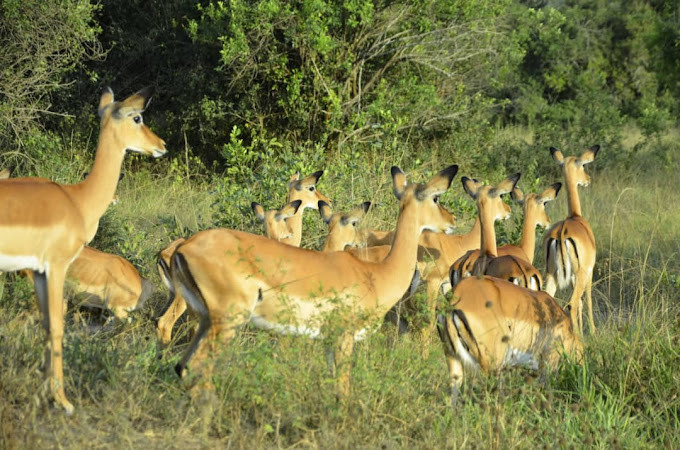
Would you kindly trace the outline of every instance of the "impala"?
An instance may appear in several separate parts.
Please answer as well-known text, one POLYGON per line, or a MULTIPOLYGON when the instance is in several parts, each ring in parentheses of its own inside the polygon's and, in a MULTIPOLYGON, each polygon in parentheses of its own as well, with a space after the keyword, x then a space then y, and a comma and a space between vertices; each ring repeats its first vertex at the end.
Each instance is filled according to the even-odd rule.
POLYGON ((180 292, 199 319, 199 326, 188 349, 175 370, 181 375, 193 357, 193 370, 204 376, 206 388, 211 386, 210 377, 216 345, 230 342, 239 327, 249 322, 256 327, 283 333, 291 333, 318 337, 341 321, 345 325, 339 332, 331 355, 337 376, 339 398, 343 400, 350 392, 350 360, 355 338, 360 337, 399 300, 408 287, 416 263, 418 238, 423 230, 448 231, 454 226, 452 216, 438 202, 438 196, 447 190, 458 167, 454 165, 442 170, 426 184, 408 184, 404 173, 397 167, 392 168, 393 190, 401 204, 393 246, 383 263, 364 262, 347 252, 318 252, 293 247, 259 236, 235 230, 217 229, 197 233, 177 248, 172 257, 171 272, 176 291, 180 292))
POLYGON ((318 201, 324 201, 330 205, 331 201, 315 187, 323 173, 323 171, 318 171, 300 180, 298 172, 290 178, 288 185, 289 190, 288 197, 288 203, 300 199, 302 203, 296 214, 287 219, 293 234, 289 239, 282 240, 282 242, 298 247, 301 245, 302 237, 302 215, 305 208, 318 209, 318 201))
POLYGON ((536 370, 543 366, 554 368, 563 352, 572 356, 579 362, 582 355, 582 347, 578 337, 574 332, 571 319, 550 295, 542 291, 533 291, 506 281, 488 276, 474 276, 462 280, 455 286, 449 311, 438 315, 438 330, 443 345, 450 377, 451 395, 451 405, 455 406, 466 371, 481 371, 487 374, 505 367, 522 366, 536 370))
POLYGON ((75 409, 65 396, 63 375, 62 342, 64 327, 63 306, 63 290, 67 269, 86 243, 91 241, 97 230, 98 222, 113 198, 125 151, 130 150, 159 157, 165 153, 165 143, 143 123, 142 114, 150 99, 150 91, 143 90, 120 102, 115 102, 112 91, 108 88, 101 97, 99 107, 101 126, 98 146, 92 171, 84 181, 74 185, 65 185, 26 178, 0 180, 0 271, 28 269, 34 271, 34 283, 43 319, 42 323, 47 335, 47 343, 45 355, 46 373, 55 402, 69 414, 75 409))
MULTIPOLYGON (((534 290, 541 290, 541 277, 537 270, 521 261, 533 264, 536 240, 535 230, 538 225, 546 229, 550 224, 550 220, 545 210, 545 203, 555 199, 561 187, 561 183, 555 183, 540 194, 529 194, 525 197, 521 190, 515 187, 511 192, 512 199, 522 205, 524 212, 524 218, 521 241, 519 246, 508 244, 498 247, 496 252, 499 258, 489 260, 485 273, 493 276, 511 281, 534 290)), ((469 252, 460 260, 455 263, 456 280, 464 276, 468 276, 472 273, 480 255, 480 249, 469 252)), ((495 241, 495 237, 488 236, 486 242, 495 241)))
MULTIPOLYGON (((97 250, 85 245, 78 256, 69 267, 67 273, 67 284, 70 285, 77 298, 80 305, 97 308, 110 310, 116 318, 123 320, 128 317, 128 313, 142 307, 154 290, 153 284, 148 280, 140 276, 136 268, 128 261, 120 256, 97 250)), ((26 275, 33 281, 33 271, 25 271, 26 275)))
POLYGON ((360 236, 357 229, 357 225, 367 212, 372 202, 365 202, 348 213, 332 213, 329 205, 325 202, 321 200, 318 204, 320 215, 329 228, 329 232, 322 248, 323 252, 338 251, 344 251, 346 246, 355 247, 360 243, 360 236))
POLYGON ((463 177, 463 184, 466 191, 476 202, 482 230, 479 249, 467 253, 453 264, 450 269, 450 278, 453 283, 457 283, 461 279, 472 274, 479 275, 486 274, 513 282, 516 284, 536 290, 540 290, 542 280, 539 271, 526 259, 510 254, 499 256, 497 248, 494 224, 496 220, 508 218, 511 212, 510 207, 503 202, 501 196, 510 192, 514 189, 521 174, 517 173, 507 178, 496 186, 487 186, 477 181, 463 177), (471 256, 475 254, 480 256, 475 259, 471 256), (505 212, 499 214, 500 210, 505 212))
POLYGON ((567 191, 568 215, 565 220, 554 224, 546 233, 544 240, 544 253, 546 260, 546 291, 553 296, 558 288, 564 289, 573 284, 573 291, 569 302, 572 321, 577 324, 579 332, 583 333, 582 314, 582 297, 585 291, 591 333, 595 331, 592 304, 592 279, 596 256, 596 245, 594 235, 588 222, 581 214, 581 206, 577 186, 588 186, 590 179, 584 169, 584 165, 593 161, 601 146, 596 145, 585 151, 580 157, 572 156, 566 157, 558 150, 552 147, 550 149, 553 160, 562 168, 567 191))
MULTIPOLYGON (((183 298, 176 293, 170 277, 170 259, 178 245, 185 241, 185 238, 178 238, 159 253, 157 259, 157 267, 161 280, 170 293, 165 310, 157 322, 157 336, 162 344, 168 344, 172 337, 172 330, 176 322, 186 310, 186 303, 183 298)), ((268 238, 283 242, 290 241, 295 232, 289 219, 299 211, 302 201, 298 199, 287 204, 279 210, 273 210, 265 211, 259 203, 252 202, 251 207, 257 219, 263 222, 265 227, 265 232, 268 238)))
MULTIPOLYGON (((251 207, 257 218, 265 223, 265 231, 268 237, 287 244, 299 247, 301 243, 302 229, 302 215, 305 208, 318 209, 318 205, 321 200, 327 204, 331 201, 315 187, 324 171, 317 171, 301 180, 299 173, 293 174, 288 182, 288 205, 282 209, 265 212, 259 203, 252 202, 251 207), (295 212, 291 215, 292 207, 295 207, 295 212)), ((157 268, 162 281, 169 291, 169 298, 164 312, 157 322, 157 335, 162 345, 170 342, 174 325, 179 318, 186 310, 186 304, 184 299, 176 293, 170 279, 169 271, 170 263, 170 258, 177 246, 187 239, 180 237, 159 253, 157 260, 157 268)))
POLYGON ((303 201, 299 199, 288 203, 278 210, 273 210, 265 211, 263 207, 257 202, 252 202, 251 207, 256 218, 264 224, 265 232, 268 238, 287 243, 292 239, 295 234, 294 228, 289 220, 292 217, 298 212, 303 201))

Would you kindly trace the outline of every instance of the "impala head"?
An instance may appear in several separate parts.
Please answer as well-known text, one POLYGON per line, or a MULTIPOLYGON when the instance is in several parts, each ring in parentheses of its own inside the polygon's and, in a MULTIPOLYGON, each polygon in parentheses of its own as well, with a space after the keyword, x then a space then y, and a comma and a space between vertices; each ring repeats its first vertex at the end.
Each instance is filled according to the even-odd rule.
POLYGON ((321 200, 318 204, 320 216, 329 227, 329 232, 324 246, 324 250, 329 251, 339 251, 344 250, 345 246, 357 246, 361 240, 358 234, 357 226, 370 208, 371 202, 365 202, 347 213, 337 213, 333 214, 329 205, 325 201, 321 200))
POLYGON ((551 222, 545 209, 545 203, 554 200, 557 196, 563 184, 559 182, 552 185, 540 194, 530 193, 525 196, 519 188, 515 187, 511 193, 512 199, 523 207, 525 220, 528 218, 535 220, 536 225, 546 229, 551 222))
POLYGON ((408 208, 414 208, 419 232, 427 230, 435 232, 444 232, 448 234, 454 231, 456 224, 456 218, 439 204, 439 196, 447 190, 458 170, 458 165, 452 165, 436 174, 431 180, 424 184, 414 183, 409 184, 403 171, 398 166, 393 166, 391 170, 393 182, 393 191, 400 203, 400 211, 404 211, 408 208))
POLYGON ((465 190, 472 198, 476 200, 478 211, 485 214, 491 223, 500 220, 505 220, 510 217, 512 211, 509 205, 505 204, 502 199, 502 195, 509 193, 513 190, 520 177, 520 173, 516 173, 506 178, 495 186, 491 186, 485 185, 479 181, 464 177, 462 179, 462 183, 465 190))
POLYGON ((550 150, 553 160, 560 166, 561 166, 564 173, 565 179, 574 181, 576 185, 587 186, 589 185, 590 179, 583 166, 588 163, 593 162, 600 148, 600 145, 594 145, 583 153, 581 156, 574 156, 564 157, 560 150, 550 146, 550 150))
POLYGON ((286 220, 296 214, 302 203, 299 199, 285 204, 281 209, 265 211, 259 203, 255 202, 251 202, 251 207, 257 219, 264 223, 266 236, 270 238, 279 241, 291 238, 294 235, 290 225, 286 220))
POLYGON ((114 101, 113 91, 108 87, 101 97, 98 110, 101 121, 102 132, 110 130, 113 139, 118 142, 123 149, 138 152, 156 157, 166 154, 165 142, 149 129, 143 122, 142 114, 150 102, 152 89, 148 88, 141 90, 122 101, 114 101))
POLYGON ((306 208, 318 209, 318 205, 319 201, 323 201, 330 205, 331 203, 330 199, 316 189, 316 185, 323 174, 323 171, 317 171, 301 180, 299 173, 294 174, 290 179, 288 184, 289 190, 289 201, 298 200, 302 202, 301 207, 303 211, 306 208))

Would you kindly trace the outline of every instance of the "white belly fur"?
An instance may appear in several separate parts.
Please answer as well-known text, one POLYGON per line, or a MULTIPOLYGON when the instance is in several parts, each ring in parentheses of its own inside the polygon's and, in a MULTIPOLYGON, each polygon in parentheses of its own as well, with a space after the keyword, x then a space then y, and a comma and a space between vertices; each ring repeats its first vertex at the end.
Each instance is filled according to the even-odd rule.
POLYGON ((23 270, 23 269, 36 270, 40 272, 45 272, 47 268, 47 263, 34 256, 13 256, 0 254, 0 271, 6 271, 4 272, 23 270))

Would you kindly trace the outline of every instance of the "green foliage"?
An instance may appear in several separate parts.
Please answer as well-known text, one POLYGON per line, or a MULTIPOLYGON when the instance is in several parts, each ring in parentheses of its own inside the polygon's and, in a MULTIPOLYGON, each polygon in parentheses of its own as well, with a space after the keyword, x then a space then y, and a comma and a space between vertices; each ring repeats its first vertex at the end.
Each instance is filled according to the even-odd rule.
POLYGON ((70 84, 67 77, 86 60, 99 58, 104 55, 96 37, 100 29, 92 18, 99 7, 86 0, 70 0, 57 2, 2 0, 0 4, 0 46, 3 50, 0 54, 0 141, 0 147, 20 147, 31 143, 25 141, 25 134, 45 120, 44 115, 51 113, 50 96, 70 84))

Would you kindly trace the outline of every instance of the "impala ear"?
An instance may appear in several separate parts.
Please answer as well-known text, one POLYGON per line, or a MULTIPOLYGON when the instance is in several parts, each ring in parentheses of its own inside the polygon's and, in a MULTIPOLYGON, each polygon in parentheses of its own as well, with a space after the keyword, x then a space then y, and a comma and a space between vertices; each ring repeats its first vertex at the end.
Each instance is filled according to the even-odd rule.
POLYGON ((316 185, 323 174, 324 173, 323 169, 308 176, 303 180, 303 184, 311 184, 316 185))
POLYGON ((458 171, 458 165, 454 164, 442 170, 429 181, 426 186, 428 191, 433 191, 437 193, 442 193, 446 191, 450 186, 453 179, 458 171))
POLYGON ((471 198, 476 199, 479 191, 480 185, 478 181, 464 176, 461 180, 463 187, 466 192, 471 198))
POLYGON ((511 197, 514 201, 520 205, 524 205, 524 202, 525 198, 523 193, 519 188, 515 187, 510 193, 511 197))
POLYGON ((343 226, 349 223, 357 223, 364 217, 368 210, 372 202, 365 202, 355 208, 347 214, 343 215, 341 219, 341 222, 343 226))
POLYGON ((593 161, 599 151, 600 147, 599 145, 594 145, 583 153, 576 162, 581 165, 589 163, 593 161))
POLYGON ((148 106, 151 100, 153 93, 154 89, 150 86, 142 89, 127 98, 121 102, 123 108, 129 108, 136 111, 144 111, 148 106))
POLYGON ((103 117, 104 111, 106 107, 114 102, 114 95, 112 90, 110 87, 106 87, 100 98, 98 109, 98 113, 100 117, 103 117))
POLYGON ((554 200, 557 196, 562 186, 562 182, 557 182, 552 185, 540 194, 538 200, 543 203, 554 200))
POLYGON ((256 217, 259 221, 264 222, 265 220, 265 216, 263 207, 258 203, 256 202, 252 202, 251 204, 251 208, 256 217))
POLYGON ((405 191, 405 189, 408 183, 406 177, 404 173, 400 168, 396 166, 392 166, 391 171, 392 178, 393 182, 393 192, 397 199, 401 199, 405 191))
POLYGON ((564 158, 562 152, 557 149, 553 147, 550 147, 551 156, 556 163, 561 166, 564 162, 564 158))
POLYGON ((276 215, 276 220, 284 220, 290 217, 295 215, 298 211, 298 210, 302 203, 302 200, 298 199, 288 203, 282 207, 276 215))
POLYGON ((332 211, 328 203, 322 200, 318 200, 318 209, 321 217, 326 224, 329 224, 332 217, 332 211))
POLYGON ((489 193, 492 196, 496 196, 506 194, 513 190, 521 175, 520 173, 516 173, 511 175, 502 181, 492 189, 489 193))

